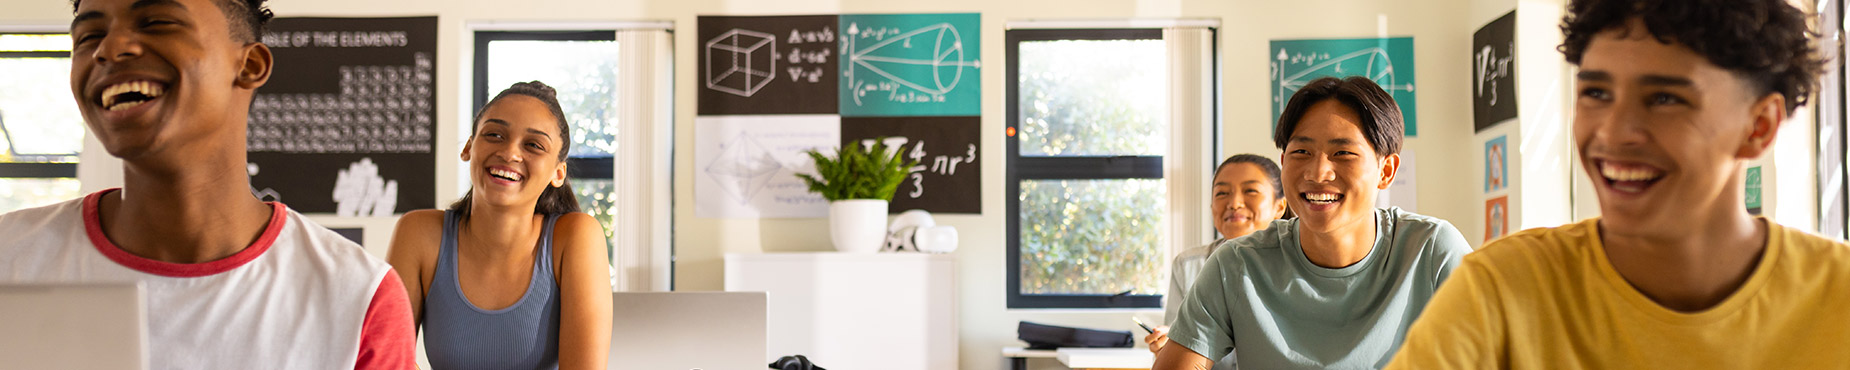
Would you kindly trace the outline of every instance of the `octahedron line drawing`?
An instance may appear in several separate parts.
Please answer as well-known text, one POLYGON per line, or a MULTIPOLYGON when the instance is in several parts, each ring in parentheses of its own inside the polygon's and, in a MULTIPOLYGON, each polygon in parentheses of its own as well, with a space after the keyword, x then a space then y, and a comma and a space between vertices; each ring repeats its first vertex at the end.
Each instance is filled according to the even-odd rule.
POLYGON ((706 68, 705 86, 709 89, 744 97, 751 97, 774 79, 777 61, 776 44, 776 37, 767 33, 741 29, 733 29, 708 41, 704 48, 706 68))
POLYGON ((749 204, 753 196, 770 182, 785 167, 772 156, 771 151, 746 133, 741 133, 732 139, 721 145, 721 153, 707 165, 704 171, 725 192, 734 196, 740 204, 749 204))

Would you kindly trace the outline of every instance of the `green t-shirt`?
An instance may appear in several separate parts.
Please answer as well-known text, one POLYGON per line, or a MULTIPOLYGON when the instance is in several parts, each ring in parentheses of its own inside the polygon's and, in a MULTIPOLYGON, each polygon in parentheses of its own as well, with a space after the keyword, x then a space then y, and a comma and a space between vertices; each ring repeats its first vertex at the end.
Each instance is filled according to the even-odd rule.
POLYGON ((1170 334, 1170 341, 1211 359, 1223 358, 1238 344, 1237 360, 1241 367, 1257 369, 1356 369, 1384 367, 1401 344, 1409 328, 1438 287, 1471 249, 1461 234, 1446 221, 1393 208, 1376 210, 1377 241, 1367 256, 1351 266, 1333 269, 1313 265, 1304 255, 1298 233, 1298 220, 1277 220, 1269 228, 1231 241, 1212 253, 1188 294, 1170 334))

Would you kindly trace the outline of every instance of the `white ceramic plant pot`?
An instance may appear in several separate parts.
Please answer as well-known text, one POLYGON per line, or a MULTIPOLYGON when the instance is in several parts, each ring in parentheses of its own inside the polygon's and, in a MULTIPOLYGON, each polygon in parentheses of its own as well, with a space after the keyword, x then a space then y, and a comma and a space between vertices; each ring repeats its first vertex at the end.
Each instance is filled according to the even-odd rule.
POLYGON ((875 199, 853 199, 830 202, 830 234, 832 242, 838 251, 853 253, 870 253, 877 252, 883 244, 887 229, 888 201, 875 199))

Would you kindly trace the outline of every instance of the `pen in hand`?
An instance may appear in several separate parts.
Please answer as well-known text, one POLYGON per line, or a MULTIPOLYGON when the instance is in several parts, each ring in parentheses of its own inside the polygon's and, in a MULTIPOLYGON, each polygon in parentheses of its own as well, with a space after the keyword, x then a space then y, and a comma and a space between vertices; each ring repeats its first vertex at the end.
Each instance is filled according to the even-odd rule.
POLYGON ((1139 319, 1135 316, 1131 317, 1132 321, 1136 323, 1140 327, 1148 333, 1154 334, 1154 330, 1150 327, 1145 324, 1139 319))

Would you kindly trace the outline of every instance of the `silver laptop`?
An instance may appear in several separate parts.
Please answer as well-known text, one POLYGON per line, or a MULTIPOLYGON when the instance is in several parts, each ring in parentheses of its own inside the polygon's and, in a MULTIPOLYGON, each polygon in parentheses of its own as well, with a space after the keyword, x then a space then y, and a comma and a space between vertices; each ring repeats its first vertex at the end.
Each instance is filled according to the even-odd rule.
POLYGON ((148 368, 146 316, 142 289, 139 283, 96 283, 92 284, 0 284, 0 364, 7 368, 30 369, 104 369, 140 370, 148 368))
POLYGON ((607 369, 666 370, 735 370, 767 368, 766 297, 765 292, 618 292, 613 295, 612 337, 607 369))

